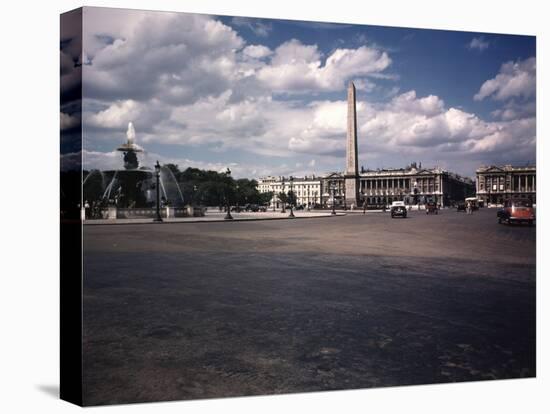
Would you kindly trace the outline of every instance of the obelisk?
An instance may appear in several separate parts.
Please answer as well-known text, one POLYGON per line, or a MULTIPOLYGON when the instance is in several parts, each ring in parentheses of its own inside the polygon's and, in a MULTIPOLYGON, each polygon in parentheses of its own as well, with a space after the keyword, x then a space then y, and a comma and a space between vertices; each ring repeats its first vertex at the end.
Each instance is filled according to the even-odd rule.
POLYGON ((353 204, 356 208, 358 206, 359 196, 358 192, 359 186, 358 161, 357 127, 356 102, 356 91, 353 82, 350 82, 347 91, 347 101, 348 105, 347 114, 347 136, 346 159, 345 182, 345 190, 346 204, 348 208, 353 204))

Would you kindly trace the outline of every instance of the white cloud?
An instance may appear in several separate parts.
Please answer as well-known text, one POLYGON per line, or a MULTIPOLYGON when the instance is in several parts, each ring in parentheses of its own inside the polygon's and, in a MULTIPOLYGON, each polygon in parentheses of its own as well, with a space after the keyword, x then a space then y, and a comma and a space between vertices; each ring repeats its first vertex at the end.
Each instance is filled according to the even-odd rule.
POLYGON ((480 101, 491 96, 494 100, 502 101, 517 97, 518 98, 528 99, 534 97, 536 92, 536 59, 532 57, 522 61, 508 62, 502 65, 498 74, 495 78, 485 81, 482 85, 478 93, 474 96, 474 100, 480 101))
POLYGON ((272 54, 272 52, 268 47, 261 45, 248 45, 250 46, 246 46, 243 50, 243 54, 249 57, 255 58, 258 59, 264 58, 272 54))
POLYGON ((509 102, 505 103, 501 109, 494 110, 491 114, 495 117, 505 121, 522 118, 528 118, 536 116, 536 101, 524 102, 519 103, 514 100, 510 100, 509 102))
POLYGON ((129 20, 120 15, 118 22, 113 21, 111 9, 94 8, 86 9, 89 24, 85 25, 85 39, 95 39, 85 43, 86 52, 91 58, 92 64, 84 66, 84 92, 87 97, 108 100, 119 99, 148 100, 153 98, 173 103, 192 102, 203 94, 219 94, 238 79, 239 72, 236 68, 236 52, 244 46, 244 41, 234 30, 218 21, 203 15, 175 13, 149 12, 145 13, 124 11, 129 20), (96 40, 105 38, 111 39, 107 43, 96 40))
POLYGON ((482 37, 474 37, 468 45, 469 50, 470 49, 476 49, 480 51, 486 50, 489 46, 489 42, 487 41, 482 37))
POLYGON ((91 114, 86 120, 88 125, 106 128, 122 128, 131 121, 139 119, 143 114, 145 109, 143 105, 133 100, 125 100, 123 101, 117 101, 107 108, 94 114, 91 114))
POLYGON ((323 66, 322 57, 317 45, 304 45, 295 38, 282 44, 276 49, 269 65, 262 67, 257 73, 257 78, 270 89, 274 91, 292 93, 298 93, 306 91, 330 91, 342 89, 349 78, 356 77, 361 77, 382 72, 392 63, 386 52, 364 46, 354 49, 336 49, 327 57, 323 66))

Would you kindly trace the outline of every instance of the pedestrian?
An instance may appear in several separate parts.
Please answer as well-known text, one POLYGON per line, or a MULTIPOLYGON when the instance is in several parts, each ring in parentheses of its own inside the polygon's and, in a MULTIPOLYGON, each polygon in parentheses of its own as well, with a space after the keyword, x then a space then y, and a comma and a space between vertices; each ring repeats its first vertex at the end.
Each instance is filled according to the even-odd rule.
POLYGON ((365 201, 364 200, 363 207, 363 215, 367 214, 366 213, 367 202, 365 201))
POLYGON ((472 214, 472 206, 470 201, 468 201, 467 206, 467 214, 470 215, 472 214))

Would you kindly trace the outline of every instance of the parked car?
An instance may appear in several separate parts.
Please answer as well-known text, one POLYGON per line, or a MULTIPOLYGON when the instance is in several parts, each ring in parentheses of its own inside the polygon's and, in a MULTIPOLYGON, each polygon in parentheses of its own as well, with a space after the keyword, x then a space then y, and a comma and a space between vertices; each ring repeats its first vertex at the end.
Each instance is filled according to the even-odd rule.
POLYGON ((259 210, 259 206, 256 204, 247 204, 245 207, 245 211, 256 212, 260 211, 259 210))
POLYGON ((515 223, 526 223, 532 226, 536 218, 534 209, 531 202, 525 199, 509 199, 504 202, 503 207, 498 209, 497 214, 498 222, 499 224, 504 222, 508 224, 515 223))
POLYGON ((426 204, 426 214, 438 214, 438 210, 439 210, 437 203, 434 201, 428 201, 426 204))
POLYGON ((392 218, 394 218, 398 216, 401 217, 406 218, 407 216, 407 209, 404 202, 402 201, 394 201, 391 206, 390 209, 390 213, 392 218))
POLYGON ((456 205, 456 211, 458 212, 462 211, 466 212, 466 203, 462 201, 459 201, 456 205))

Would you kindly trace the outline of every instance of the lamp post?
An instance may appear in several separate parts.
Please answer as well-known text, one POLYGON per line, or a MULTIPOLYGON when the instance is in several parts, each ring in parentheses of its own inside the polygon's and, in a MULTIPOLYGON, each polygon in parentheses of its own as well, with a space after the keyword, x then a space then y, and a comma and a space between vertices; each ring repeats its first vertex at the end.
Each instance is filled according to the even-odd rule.
POLYGON ((336 215, 335 206, 335 199, 336 185, 333 181, 331 184, 332 196, 332 215, 336 215))
POLYGON ((290 176, 290 189, 289 196, 292 195, 292 197, 290 200, 290 211, 289 218, 293 218, 295 217, 293 211, 294 198, 293 187, 293 183, 294 177, 292 176, 290 176))
POLYGON ((238 194, 239 189, 239 185, 237 184, 236 184, 235 188, 236 192, 235 190, 236 197, 235 197, 237 202, 236 205, 236 212, 238 213, 242 212, 240 211, 240 207, 239 192, 238 194))
POLYGON ((163 220, 160 213, 160 175, 161 167, 158 160, 157 161, 154 168, 155 168, 156 186, 156 215, 154 219, 152 220, 155 222, 163 222, 163 220))
POLYGON ((229 168, 227 168, 226 173, 226 177, 228 178, 227 182, 226 195, 225 193, 226 197, 227 212, 224 218, 226 220, 232 220, 233 218, 230 212, 231 206, 230 207, 229 192, 229 188, 230 182, 231 172, 229 168))
MULTIPOLYGON (((284 190, 285 184, 284 175, 282 178, 281 193, 285 194, 285 188, 284 190)), ((282 205, 281 213, 283 213, 283 215, 286 211, 285 207, 286 201, 282 200, 281 199, 282 205)))

